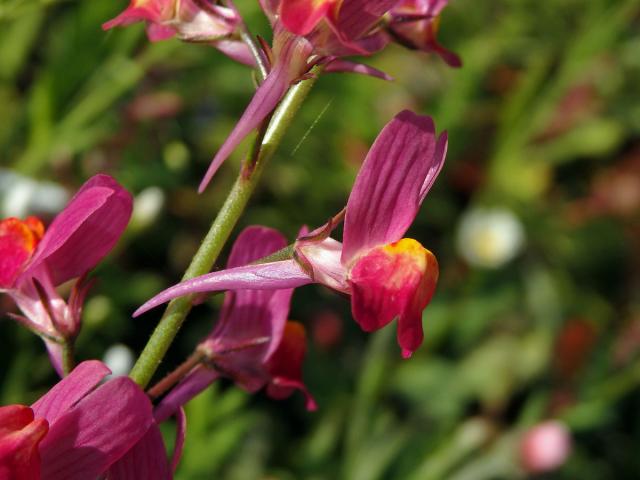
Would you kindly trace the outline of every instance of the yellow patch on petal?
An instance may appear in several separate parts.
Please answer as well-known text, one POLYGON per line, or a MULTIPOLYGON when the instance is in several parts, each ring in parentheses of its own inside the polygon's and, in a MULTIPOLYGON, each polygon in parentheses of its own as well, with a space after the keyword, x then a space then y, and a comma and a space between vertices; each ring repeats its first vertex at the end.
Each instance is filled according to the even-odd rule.
POLYGON ((381 250, 386 254, 394 258, 394 268, 387 279, 383 282, 391 287, 401 288, 406 281, 408 277, 416 274, 423 275, 427 269, 435 264, 437 273, 437 265, 435 262, 435 258, 431 252, 425 248, 416 240, 409 238, 405 238, 395 242, 384 246, 381 250))

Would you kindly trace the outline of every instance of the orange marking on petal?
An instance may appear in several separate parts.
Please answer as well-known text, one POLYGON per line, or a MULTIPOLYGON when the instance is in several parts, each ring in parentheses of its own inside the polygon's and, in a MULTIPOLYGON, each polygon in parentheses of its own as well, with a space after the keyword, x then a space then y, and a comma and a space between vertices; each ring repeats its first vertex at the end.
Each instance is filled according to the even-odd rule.
POLYGON ((12 217, 0 221, 0 287, 10 288, 23 267, 30 258, 44 234, 44 227, 41 221, 35 217, 28 217, 25 221, 12 217))
POLYGON ((422 341, 422 312, 430 301, 435 289, 438 277, 438 264, 434 255, 414 239, 403 239, 394 243, 374 248, 367 252, 356 260, 349 273, 349 281, 352 292, 352 312, 355 319, 365 331, 374 331, 386 325, 395 318, 399 316, 398 337, 400 345, 408 352, 413 352, 422 341))

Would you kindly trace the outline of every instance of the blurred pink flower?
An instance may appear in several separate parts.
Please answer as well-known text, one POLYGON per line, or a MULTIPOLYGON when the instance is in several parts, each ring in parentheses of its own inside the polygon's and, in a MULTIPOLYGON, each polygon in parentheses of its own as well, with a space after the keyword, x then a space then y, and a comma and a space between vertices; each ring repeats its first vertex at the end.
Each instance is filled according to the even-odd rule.
POLYGON ((245 289, 288 289, 310 283, 320 283, 351 296, 352 315, 365 331, 379 330, 398 316, 398 342, 405 358, 417 349, 423 340, 422 312, 431 300, 438 277, 438 266, 435 256, 414 239, 403 238, 443 165, 447 146, 447 134, 436 137, 432 118, 402 111, 383 129, 369 152, 359 173, 346 207, 343 244, 328 236, 336 225, 333 221, 296 241, 294 259, 235 267, 201 276, 181 283, 166 290, 145 303, 133 315, 138 315, 173 298, 192 293, 245 289))
POLYGON ((124 376, 99 384, 110 372, 105 365, 97 361, 88 361, 81 364, 30 407, 15 405, 0 407, 0 478, 16 480, 82 480, 95 478, 106 473, 112 466, 126 456, 133 456, 133 462, 143 476, 132 476, 124 470, 109 472, 109 480, 131 480, 145 478, 164 480, 171 478, 171 472, 159 431, 153 419, 152 406, 147 396, 134 382, 124 376), (143 462, 146 458, 131 451, 133 447, 144 443, 149 458, 153 458, 153 462, 143 462), (145 440, 151 436, 160 439, 160 443, 151 444, 145 440))
MULTIPOLYGON (((287 322, 293 289, 276 290, 240 290, 227 292, 219 320, 211 332, 198 346, 198 350, 206 355, 206 365, 198 365, 163 399, 156 411, 157 420, 162 421, 221 376, 230 378, 247 391, 254 392, 266 386, 268 396, 279 399, 287 397, 296 389, 302 390, 307 399, 307 409, 312 410, 316 409, 315 402, 302 381, 302 364, 306 351, 306 336, 303 326, 295 322, 287 322)), ((248 227, 240 234, 233 247, 227 265, 228 269, 245 265, 281 249, 286 246, 286 239, 275 230, 263 227, 248 227)))
POLYGON ((252 66, 256 63, 245 44, 236 37, 237 26, 242 20, 234 6, 227 7, 221 6, 214 0, 131 0, 130 5, 117 17, 103 24, 103 29, 107 30, 117 26, 123 26, 142 21, 147 23, 147 35, 150 41, 161 41, 175 36, 182 40, 193 42, 205 42, 209 43, 236 61, 252 66))
POLYGON ((22 311, 23 316, 13 316, 20 322, 42 337, 47 347, 54 367, 61 373, 61 342, 75 338, 79 331, 83 302, 89 286, 84 278, 114 246, 127 225, 132 209, 132 197, 114 179, 106 175, 97 175, 88 180, 45 232, 42 223, 33 216, 24 221, 13 218, 6 219, 0 222, 0 291, 8 294, 22 311), (79 276, 67 303, 56 292, 56 287, 79 276))
POLYGON ((524 433, 520 445, 520 456, 522 467, 529 473, 541 473, 550 471, 556 469, 565 463, 571 451, 571 439, 570 434, 565 425, 558 421, 552 420, 539 424, 524 433))

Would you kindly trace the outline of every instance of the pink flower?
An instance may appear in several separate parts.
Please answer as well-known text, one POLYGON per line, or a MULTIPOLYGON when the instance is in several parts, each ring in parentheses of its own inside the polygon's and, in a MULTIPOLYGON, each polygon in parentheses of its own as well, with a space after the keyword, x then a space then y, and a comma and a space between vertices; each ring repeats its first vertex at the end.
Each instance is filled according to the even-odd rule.
POLYGON ((409 48, 436 53, 452 67, 459 67, 463 64, 457 55, 441 46, 437 41, 436 36, 438 29, 440 12, 447 6, 449 0, 404 0, 394 7, 390 12, 391 19, 387 27, 390 34, 396 41, 409 48))
POLYGON ((44 340, 55 368, 61 373, 60 345, 65 341, 73 340, 79 331, 83 301, 88 289, 85 277, 113 247, 126 227, 131 214, 132 204, 131 196, 111 176, 97 175, 87 181, 45 232, 42 223, 33 216, 24 221, 13 218, 6 219, 0 222, 0 291, 12 297, 24 315, 14 317, 20 322, 41 336, 44 340), (68 281, 79 277, 67 303, 61 298, 55 288, 68 281))
POLYGON ((201 183, 199 191, 203 191, 217 170, 244 138, 252 132, 276 107, 291 85, 308 74, 311 68, 319 63, 326 64, 325 72, 349 72, 366 74, 385 79, 391 79, 385 74, 368 66, 344 60, 343 57, 353 55, 370 55, 383 48, 390 40, 387 34, 377 25, 385 14, 396 4, 398 0, 261 0, 263 9, 271 21, 274 29, 273 51, 266 54, 271 69, 266 79, 260 86, 235 127, 214 157, 201 183))
POLYGON ((547 421, 532 428, 525 433, 520 444, 520 457, 523 468, 529 473, 542 473, 557 469, 565 463, 571 451, 571 439, 570 434, 565 425, 557 421, 547 421))
POLYGON ((148 39, 152 41, 161 41, 175 36, 184 41, 209 43, 236 61, 252 66, 256 63, 245 44, 238 39, 236 33, 238 24, 242 21, 240 15, 234 7, 224 7, 217 4, 216 0, 131 0, 130 6, 115 18, 103 24, 103 29, 107 30, 117 26, 124 26, 141 21, 146 22, 148 39))
MULTIPOLYGON (((241 387, 250 392, 255 392, 266 386, 269 397, 280 399, 287 397, 296 389, 302 390, 307 399, 307 409, 315 410, 315 402, 302 382, 302 364, 306 351, 306 337, 304 327, 298 323, 287 321, 293 289, 276 290, 240 290, 227 292, 219 320, 211 332, 198 346, 198 350, 206 355, 206 365, 197 366, 162 400, 156 411, 157 421, 162 421, 174 413, 181 406, 221 376, 230 377, 241 387)), ((275 230, 263 227, 248 227, 240 234, 233 247, 227 266, 233 268, 247 264, 281 249, 286 246, 286 239, 275 230)))
MULTIPOLYGON (((88 361, 81 364, 30 407, 15 405, 0 407, 0 478, 16 480, 81 480, 95 478, 105 473, 116 463, 131 453, 132 448, 151 435, 159 435, 158 428, 154 422, 151 403, 143 391, 127 377, 121 377, 99 384, 110 371, 99 361, 88 361)), ((109 480, 130 480, 142 478, 167 479, 172 478, 163 443, 152 444, 148 451, 154 462, 144 463, 144 457, 137 455, 134 463, 145 468, 137 470, 144 475, 135 477, 119 471, 109 473, 109 480)))
POLYGON ((419 116, 409 111, 402 111, 383 129, 369 152, 359 173, 346 207, 343 243, 327 237, 335 226, 333 222, 297 240, 294 259, 230 268, 183 282, 164 291, 144 304, 134 315, 138 315, 173 298, 192 293, 244 289, 287 289, 314 282, 351 295, 352 315, 365 331, 375 331, 398 317, 398 342, 407 358, 423 341, 422 312, 431 300, 438 277, 438 265, 434 255, 413 238, 403 238, 443 165, 447 146, 446 133, 436 138, 434 124, 430 117, 419 116))

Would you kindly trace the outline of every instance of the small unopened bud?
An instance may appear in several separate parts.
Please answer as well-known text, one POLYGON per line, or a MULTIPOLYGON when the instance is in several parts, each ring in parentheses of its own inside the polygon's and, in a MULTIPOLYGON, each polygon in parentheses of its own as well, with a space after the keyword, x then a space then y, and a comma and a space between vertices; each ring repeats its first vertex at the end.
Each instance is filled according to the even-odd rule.
POLYGON ((547 421, 536 426, 525 432, 520 444, 520 458, 522 467, 529 473, 541 473, 550 471, 558 468, 564 464, 570 454, 571 446, 571 440, 569 431, 564 424, 558 421, 547 421))

